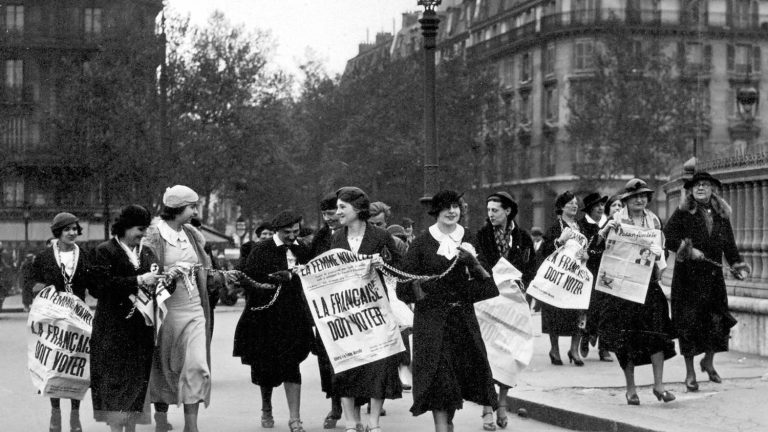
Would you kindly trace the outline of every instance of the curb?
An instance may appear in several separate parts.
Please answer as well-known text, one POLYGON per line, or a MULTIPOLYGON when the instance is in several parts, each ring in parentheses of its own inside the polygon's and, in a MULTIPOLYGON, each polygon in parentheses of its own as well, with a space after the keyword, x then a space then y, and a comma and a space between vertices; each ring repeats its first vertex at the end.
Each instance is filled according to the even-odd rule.
POLYGON ((631 424, 556 407, 515 397, 509 396, 507 398, 508 415, 515 415, 521 408, 527 410, 527 416, 520 416, 530 418, 541 422, 568 429, 580 431, 601 432, 656 432, 655 430, 646 428, 631 424))

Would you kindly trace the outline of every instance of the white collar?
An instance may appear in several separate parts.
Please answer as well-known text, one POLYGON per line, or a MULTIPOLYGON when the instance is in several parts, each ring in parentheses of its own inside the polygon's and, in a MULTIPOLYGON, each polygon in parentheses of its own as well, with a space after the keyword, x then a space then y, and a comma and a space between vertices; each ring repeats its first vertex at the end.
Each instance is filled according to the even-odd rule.
MULTIPOLYGON (((283 245, 285 244, 280 238, 278 235, 274 235, 272 238, 274 242, 278 247, 283 245)), ((293 245, 297 245, 298 244, 297 240, 294 240, 293 245)))
POLYGON ((178 231, 176 231, 168 225, 166 221, 162 220, 158 223, 158 229, 160 234, 163 239, 173 246, 179 248, 184 249, 189 246, 190 242, 183 228, 178 231))
POLYGON ((449 260, 454 258, 458 253, 458 248, 461 244, 464 236, 464 228, 459 223, 453 232, 449 234, 446 234, 440 231, 436 223, 428 228, 428 230, 431 236, 440 243, 440 245, 437 251, 437 255, 443 256, 449 260))
POLYGON ((588 223, 595 224, 602 227, 605 223, 607 220, 607 216, 606 218, 605 214, 601 214, 601 217, 599 222, 595 222, 588 214, 585 214, 585 219, 586 219, 588 223))

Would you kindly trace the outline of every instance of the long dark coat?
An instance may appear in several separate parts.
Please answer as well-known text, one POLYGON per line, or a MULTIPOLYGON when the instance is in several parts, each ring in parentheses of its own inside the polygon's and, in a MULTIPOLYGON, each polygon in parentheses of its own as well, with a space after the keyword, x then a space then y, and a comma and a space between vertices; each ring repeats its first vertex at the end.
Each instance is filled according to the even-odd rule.
POLYGON ((584 215, 578 222, 581 232, 587 238, 589 246, 588 251, 589 256, 587 261, 586 266, 593 276, 593 288, 587 313, 587 319, 585 333, 591 336, 596 336, 598 331, 598 325, 600 317, 600 312, 603 306, 605 293, 598 291, 594 289, 597 280, 597 276, 604 249, 600 250, 593 247, 598 233, 601 227, 596 223, 589 222, 584 215))
POLYGON ((91 295, 98 299, 90 344, 91 354, 91 393, 96 421, 108 421, 107 412, 141 412, 147 391, 154 347, 154 328, 146 325, 143 316, 137 311, 127 318, 133 307, 128 295, 138 293, 137 276, 149 272, 151 265, 159 262, 150 247, 141 248, 140 267, 136 270, 117 240, 113 239, 99 245, 96 249, 94 264, 99 280, 90 290, 91 295))
MULTIPOLYGON (((543 302, 541 303, 542 319, 542 333, 560 336, 571 336, 577 334, 579 317, 582 311, 574 309, 559 309, 543 302)), ((563 230, 559 220, 547 229, 543 237, 543 243, 540 249, 542 258, 545 259, 556 250, 555 242, 560 236, 563 230)))
MULTIPOLYGON (((402 392, 402 386, 398 375, 399 358, 396 354, 334 375, 332 382, 333 391, 339 396, 358 398, 358 404, 366 398, 389 399, 401 398, 402 392)), ((394 266, 398 266, 402 258, 397 248, 393 237, 387 231, 371 225, 367 225, 357 254, 365 255, 380 254, 385 262, 394 266)), ((347 240, 347 228, 345 227, 332 234, 331 249, 339 248, 349 250, 351 249, 347 240)))
MULTIPOLYGON (((509 250, 504 258, 508 261, 523 274, 522 281, 526 287, 535 276, 536 268, 535 260, 536 256, 531 236, 527 231, 521 228, 516 224, 511 233, 512 241, 512 246, 509 250)), ((501 256, 495 241, 493 226, 488 221, 477 233, 475 244, 478 255, 478 259, 485 269, 490 273, 493 267, 499 260, 501 256)))
MULTIPOLYGON (((295 382, 297 378, 298 366, 308 356, 313 338, 311 319, 306 304, 299 277, 294 276, 291 281, 282 284, 280 294, 272 306, 263 310, 255 311, 250 308, 267 305, 277 291, 250 288, 248 284, 244 284, 246 291, 246 304, 235 331, 233 356, 241 358, 242 363, 250 365, 252 373, 252 382, 260 386, 275 387, 286 381, 295 382)), ((243 271, 251 278, 260 283, 275 283, 268 275, 275 272, 288 269, 288 265, 285 248, 278 247, 274 240, 256 242, 248 257, 243 271)), ((301 244, 293 246, 293 251, 299 265, 309 262, 309 249, 301 244)))
MULTIPOLYGON (((315 341, 314 346, 319 368, 321 383, 321 390, 326 393, 326 397, 329 398, 335 395, 332 387, 334 371, 326 350, 319 333, 315 332, 315 341)), ((330 228, 325 224, 315 235, 310 246, 311 259, 313 259, 321 254, 330 250, 331 246, 332 233, 330 228)))
MULTIPOLYGON (((687 260, 675 263, 671 292, 672 320, 680 342, 681 353, 688 357, 707 352, 719 352, 728 351, 729 330, 736 322, 728 311, 728 299, 722 269, 703 261, 687 260)), ((670 218, 665 230, 667 250, 676 252, 684 238, 691 238, 694 248, 701 250, 707 258, 719 263, 724 257, 731 266, 742 260, 735 243, 732 227, 725 209, 711 211, 713 222, 711 234, 707 229, 703 212, 708 211, 699 206, 693 209, 685 208, 677 209, 670 218)))
MULTIPOLYGON (((484 280, 468 278, 467 266, 458 264, 445 277, 421 284, 421 289, 425 295, 421 300, 414 291, 413 284, 399 283, 397 289, 398 298, 407 303, 415 303, 413 354, 413 395, 414 401, 411 411, 415 416, 427 411, 461 409, 464 399, 485 406, 497 407, 497 397, 485 347, 473 306, 475 302, 498 296, 498 290, 492 278, 484 280)), ((450 260, 436 254, 440 244, 427 232, 414 239, 401 268, 408 273, 423 275, 440 275, 450 267, 450 260)), ((469 234, 465 232, 464 243, 470 240, 469 234)))
MULTIPOLYGON (((57 291, 65 291, 65 281, 60 268, 58 266, 54 254, 53 247, 49 247, 38 254, 33 261, 32 273, 32 277, 35 282, 44 284, 45 286, 54 285, 57 291)), ((89 253, 80 248, 78 262, 72 282, 72 289, 74 294, 82 300, 85 300, 86 291, 94 286, 94 272, 89 253)))

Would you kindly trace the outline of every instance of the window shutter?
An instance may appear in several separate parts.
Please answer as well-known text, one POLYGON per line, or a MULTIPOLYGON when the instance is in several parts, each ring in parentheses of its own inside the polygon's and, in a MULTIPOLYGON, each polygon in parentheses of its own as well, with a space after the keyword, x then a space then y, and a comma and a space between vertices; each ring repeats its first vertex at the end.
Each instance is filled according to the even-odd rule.
POLYGON ((730 27, 734 26, 733 25, 733 1, 735 0, 727 0, 726 3, 726 24, 730 27))
POLYGON ((678 42, 677 43, 677 55, 678 67, 681 71, 684 70, 685 66, 685 46, 684 42, 680 41, 678 42))
POLYGON ((752 50, 752 66, 753 72, 760 72, 761 70, 761 48, 758 46, 754 46, 752 50))
POLYGON ((727 48, 727 69, 728 71, 732 71, 734 70, 734 66, 735 50, 734 45, 728 43, 727 48))
POLYGON ((712 68, 712 45, 708 44, 704 46, 703 67, 705 71, 710 71, 712 68))

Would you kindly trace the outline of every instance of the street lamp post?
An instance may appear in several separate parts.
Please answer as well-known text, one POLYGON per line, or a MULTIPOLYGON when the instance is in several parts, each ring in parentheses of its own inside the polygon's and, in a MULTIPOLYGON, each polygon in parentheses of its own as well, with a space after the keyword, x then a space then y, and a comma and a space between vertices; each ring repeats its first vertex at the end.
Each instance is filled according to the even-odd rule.
POLYGON ((425 80, 424 101, 424 123, 425 131, 424 154, 424 196, 419 200, 426 205, 431 201, 432 195, 437 192, 439 187, 438 170, 438 149, 436 137, 436 108, 435 85, 435 57, 436 43, 439 21, 435 8, 440 5, 441 0, 419 0, 418 4, 424 7, 424 13, 419 21, 424 39, 425 80))
POLYGON ((31 215, 31 206, 25 202, 24 205, 23 217, 24 221, 24 228, 25 242, 24 247, 26 253, 29 249, 29 223, 31 215))

